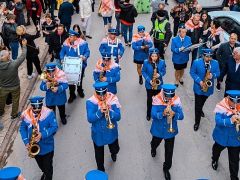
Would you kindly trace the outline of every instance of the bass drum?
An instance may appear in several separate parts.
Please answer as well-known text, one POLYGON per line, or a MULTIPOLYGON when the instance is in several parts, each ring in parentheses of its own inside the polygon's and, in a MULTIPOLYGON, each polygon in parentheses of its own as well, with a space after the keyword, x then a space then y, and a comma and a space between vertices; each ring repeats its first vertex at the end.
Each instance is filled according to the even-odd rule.
POLYGON ((82 58, 76 57, 71 57, 67 56, 69 57, 64 57, 63 63, 62 68, 63 66, 63 71, 65 72, 68 82, 69 85, 79 85, 81 77, 82 71, 82 58))

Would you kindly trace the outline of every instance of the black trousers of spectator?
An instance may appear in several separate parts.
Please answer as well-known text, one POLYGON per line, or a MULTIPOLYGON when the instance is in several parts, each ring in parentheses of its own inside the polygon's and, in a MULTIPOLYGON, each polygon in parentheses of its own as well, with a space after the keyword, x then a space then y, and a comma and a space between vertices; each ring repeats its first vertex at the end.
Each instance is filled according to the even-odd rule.
MULTIPOLYGON (((59 105, 57 106, 59 111, 60 118, 63 119, 66 117, 65 110, 65 104, 63 105, 59 105)), ((53 110, 56 115, 56 106, 47 106, 48 108, 53 110)))
POLYGON ((197 58, 198 52, 198 48, 197 48, 193 50, 192 53, 192 57, 191 66, 193 62, 193 61, 197 59, 198 57, 197 58))
MULTIPOLYGON (((163 167, 164 169, 168 169, 169 170, 172 166, 172 161, 174 146, 175 137, 167 139, 164 139, 165 143, 165 162, 163 163, 163 167)), ((156 150, 158 146, 159 146, 163 139, 164 138, 160 138, 153 136, 152 138, 151 145, 151 149, 156 150)))
POLYGON ((202 111, 203 113, 203 110, 202 110, 205 103, 208 97, 209 96, 199 95, 195 94, 195 124, 200 124, 201 116, 202 111))
MULTIPOLYGON (((83 79, 85 72, 85 68, 82 68, 82 72, 80 82, 78 86, 77 84, 77 90, 78 92, 82 92, 83 90, 82 85, 83 79)), ((75 96, 76 85, 69 85, 69 88, 70 96, 75 96)))
POLYGON ((69 32, 69 30, 71 26, 71 22, 69 23, 60 23, 64 25, 66 31, 69 32))
POLYGON ((151 117, 152 102, 152 97, 156 95, 160 92, 160 90, 156 90, 148 89, 146 90, 147 92, 147 116, 150 117, 151 117))
POLYGON ((45 175, 45 179, 43 180, 52 180, 53 172, 53 161, 54 151, 51 152, 44 155, 37 155, 36 154, 35 159, 39 167, 45 175))
POLYGON ((164 59, 164 53, 165 55, 164 47, 164 43, 162 42, 158 42, 154 41, 154 47, 158 49, 159 51, 160 58, 164 59))
POLYGON ((75 8, 77 15, 79 12, 79 0, 73 0, 73 3, 72 3, 75 8))
POLYGON ((26 57, 27 61, 27 73, 29 76, 32 75, 33 69, 33 63, 39 75, 42 73, 41 67, 40 65, 40 61, 38 56, 34 56, 30 57, 32 56, 28 56, 26 57))
MULTIPOLYGON (((97 146, 94 142, 95 158, 97 165, 98 170, 105 171, 104 164, 104 146, 97 146)), ((118 153, 120 149, 118 141, 118 139, 116 139, 112 144, 108 144, 109 149, 111 154, 118 154, 118 153)))
POLYGON ((228 149, 228 156, 229 164, 230 176, 231 180, 239 180, 238 174, 239 168, 239 161, 240 147, 228 147, 222 146, 219 144, 215 142, 212 148, 212 160, 217 161, 219 160, 220 155, 222 151, 226 148, 228 149))
MULTIPOLYGON (((32 12, 32 16, 31 17, 33 22, 36 27, 40 22, 39 23, 40 20, 37 16, 36 12, 32 12)), ((30 15, 29 14, 29 16, 30 16, 30 15)))

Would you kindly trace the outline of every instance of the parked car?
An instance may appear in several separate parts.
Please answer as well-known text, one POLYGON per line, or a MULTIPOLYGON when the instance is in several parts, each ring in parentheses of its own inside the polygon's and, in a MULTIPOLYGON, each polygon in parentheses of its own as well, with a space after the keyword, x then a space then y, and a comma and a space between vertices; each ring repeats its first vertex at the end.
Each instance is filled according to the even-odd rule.
POLYGON ((209 14, 213 20, 215 18, 220 21, 221 25, 221 26, 225 32, 224 35, 225 41, 228 41, 229 39, 229 34, 234 31, 235 32, 238 34, 238 40, 240 43, 240 12, 228 11, 211 11, 213 12, 209 12, 209 14))

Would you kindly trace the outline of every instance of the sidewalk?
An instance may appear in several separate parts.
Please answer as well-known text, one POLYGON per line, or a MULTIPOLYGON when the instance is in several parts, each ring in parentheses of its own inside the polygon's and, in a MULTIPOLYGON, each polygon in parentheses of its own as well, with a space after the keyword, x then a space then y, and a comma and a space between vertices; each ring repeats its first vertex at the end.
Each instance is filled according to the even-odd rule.
MULTIPOLYGON (((2 120, 4 124, 4 130, 0 132, 0 167, 4 166, 5 162, 4 162, 9 153, 10 149, 12 143, 15 138, 14 134, 16 134, 18 129, 19 123, 19 119, 11 120, 10 115, 12 107, 11 105, 5 107, 5 113, 3 117, 2 116, 2 120)), ((28 97, 31 92, 34 85, 38 78, 37 76, 35 78, 31 79, 32 80, 27 79, 27 74, 26 59, 19 68, 19 76, 21 83, 20 82, 21 88, 20 100, 19 107, 19 111, 22 111, 27 103, 28 97)), ((44 37, 41 37, 35 40, 35 42, 36 46, 39 47, 40 51, 39 56, 41 63, 42 68, 47 59, 46 57, 48 53, 48 47, 44 41, 44 37)), ((32 24, 31 26, 27 26, 27 32, 31 34, 35 33, 35 28, 32 24)), ((37 74, 37 73, 34 66, 34 72, 37 74)))

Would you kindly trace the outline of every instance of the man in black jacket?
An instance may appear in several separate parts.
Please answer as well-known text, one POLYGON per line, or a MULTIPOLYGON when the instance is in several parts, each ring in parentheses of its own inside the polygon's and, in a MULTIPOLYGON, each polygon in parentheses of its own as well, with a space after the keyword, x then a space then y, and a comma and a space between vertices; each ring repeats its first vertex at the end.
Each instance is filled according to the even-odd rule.
POLYGON ((225 83, 225 92, 224 96, 226 97, 227 96, 226 91, 229 90, 240 90, 240 55, 240 47, 236 47, 233 51, 233 56, 230 57, 227 61, 223 69, 222 70, 221 75, 220 73, 219 81, 222 82, 225 75, 227 75, 225 83))
MULTIPOLYGON (((229 38, 229 42, 223 43, 221 44, 216 53, 217 59, 219 63, 220 71, 222 71, 225 66, 225 63, 226 65, 228 59, 230 58, 228 57, 232 57, 234 48, 239 47, 240 45, 238 42, 237 44, 238 37, 236 33, 231 33, 230 37, 229 38)), ((218 82, 216 87, 219 92, 221 88, 221 84, 218 78, 218 82)))
POLYGON ((58 62, 59 61, 58 63, 60 63, 60 57, 59 54, 61 50, 62 46, 64 42, 68 37, 68 33, 65 31, 64 26, 65 25, 59 24, 57 28, 56 32, 52 33, 50 36, 49 42, 50 40, 49 47, 49 51, 48 51, 51 56, 51 60, 52 62, 55 58, 58 62))
POLYGON ((133 4, 128 3, 131 1, 129 0, 124 0, 126 1, 122 4, 119 4, 121 10, 120 13, 120 17, 119 17, 121 24, 121 31, 124 38, 125 44, 127 46, 131 46, 131 44, 133 33, 133 25, 135 21, 135 16, 136 18, 138 14, 136 9, 133 4), (129 36, 128 34, 129 31, 129 36))
POLYGON ((63 0, 63 2, 60 6, 58 14, 58 18, 60 19, 60 23, 64 25, 67 31, 69 31, 71 24, 72 20, 72 16, 74 13, 74 8, 72 3, 68 2, 68 0, 63 0))

